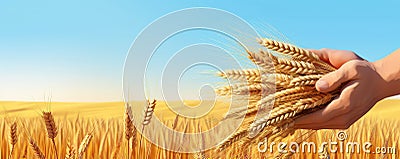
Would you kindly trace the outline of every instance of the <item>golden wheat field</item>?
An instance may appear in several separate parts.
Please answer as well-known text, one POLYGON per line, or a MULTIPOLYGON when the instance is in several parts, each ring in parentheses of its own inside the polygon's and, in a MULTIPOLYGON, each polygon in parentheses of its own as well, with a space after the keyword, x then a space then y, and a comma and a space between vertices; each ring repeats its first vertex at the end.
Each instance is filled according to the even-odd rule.
MULTIPOLYGON (((33 158, 37 157, 30 143, 31 138, 46 158, 56 158, 55 149, 46 129, 46 124, 42 117, 42 111, 51 110, 57 128, 57 132, 54 141, 57 152, 57 158, 129 158, 155 158, 268 158, 272 154, 269 149, 265 152, 259 150, 258 144, 253 144, 246 147, 239 147, 236 143, 222 152, 212 150, 191 154, 185 154, 170 152, 159 148, 143 139, 139 148, 140 133, 135 134, 129 142, 125 137, 124 126, 124 104, 120 102, 98 103, 62 103, 54 102, 50 103, 30 102, 0 102, 2 106, 0 132, 1 139, 0 158, 33 158), (11 131, 14 122, 17 126, 15 133, 11 131), (16 135, 16 141, 12 140, 11 134, 16 135), (91 138, 85 143, 88 134, 91 138), (12 151, 12 143, 16 144, 12 151)), ((295 153, 292 158, 337 158, 400 158, 398 150, 400 131, 400 115, 400 100, 387 99, 378 103, 370 112, 345 131, 347 137, 343 142, 345 146, 347 142, 358 142, 362 147, 362 143, 371 142, 370 153, 363 152, 361 148, 361 153, 335 152, 325 150, 321 153, 317 152, 312 153, 295 153), (385 148, 386 154, 378 154, 376 147, 385 148)), ((207 116, 199 119, 186 119, 182 117, 177 117, 167 108, 163 102, 158 102, 154 113, 167 125, 179 131, 192 132, 199 132, 215 125, 223 116, 227 109, 225 103, 218 103, 207 116)), ((318 145, 324 142, 339 142, 337 136, 338 130, 298 130, 292 135, 285 139, 285 143, 296 142, 313 142, 318 145)), ((197 101, 186 101, 185 105, 197 105, 197 101)), ((165 134, 164 138, 173 138, 178 137, 165 134)), ((188 144, 196 145, 200 144, 188 141, 188 144)), ((204 140, 212 140, 205 137, 204 140)))

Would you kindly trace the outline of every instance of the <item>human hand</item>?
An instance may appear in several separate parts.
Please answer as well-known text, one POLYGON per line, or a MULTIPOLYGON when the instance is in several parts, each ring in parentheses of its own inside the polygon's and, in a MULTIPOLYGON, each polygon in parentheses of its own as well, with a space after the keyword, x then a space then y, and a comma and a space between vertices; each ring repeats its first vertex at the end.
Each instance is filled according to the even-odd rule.
POLYGON ((321 59, 339 69, 322 77, 316 84, 316 88, 318 91, 326 93, 337 89, 341 89, 340 95, 329 104, 325 108, 299 118, 295 120, 295 128, 314 129, 346 129, 349 127, 366 113, 380 100, 385 97, 377 91, 385 87, 385 82, 377 72, 373 63, 371 63, 362 59, 353 52, 347 51, 324 49, 319 50, 311 50, 316 53, 321 59))

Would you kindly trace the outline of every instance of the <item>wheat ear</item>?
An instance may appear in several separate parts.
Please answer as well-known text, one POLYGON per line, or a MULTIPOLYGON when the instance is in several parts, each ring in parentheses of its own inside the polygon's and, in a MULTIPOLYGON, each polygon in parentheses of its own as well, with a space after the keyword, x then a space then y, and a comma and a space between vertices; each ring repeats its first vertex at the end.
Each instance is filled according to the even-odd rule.
POLYGON ((124 121, 125 127, 125 139, 129 140, 133 135, 133 132, 135 128, 133 123, 133 119, 131 118, 132 116, 132 110, 130 106, 127 106, 125 110, 125 123, 124 121))
POLYGON ((316 73, 316 69, 314 65, 311 63, 303 61, 298 61, 286 59, 279 58, 276 62, 275 65, 276 71, 281 73, 294 74, 312 74, 316 73))
MULTIPOLYGON (((145 126, 149 124, 152 118, 155 108, 156 104, 156 100, 154 99, 151 103, 148 99, 147 101, 147 105, 146 108, 144 112, 144 118, 142 122, 142 129, 141 133, 144 133, 144 130, 145 126)), ((142 134, 139 141, 139 148, 141 148, 141 143, 143 136, 142 134)))
POLYGON ((261 50, 260 53, 268 57, 272 62, 275 68, 275 72, 280 73, 293 75, 306 74, 312 74, 317 72, 316 68, 313 63, 305 61, 299 61, 286 58, 279 58, 275 56, 271 53, 269 52, 265 52, 261 50))
POLYGON ((306 109, 311 109, 324 104, 330 102, 333 97, 332 95, 328 94, 326 95, 323 94, 304 99, 302 99, 294 104, 292 107, 290 103, 282 106, 275 109, 271 112, 270 116, 266 116, 252 123, 249 130, 251 135, 252 136, 261 130, 265 127, 288 119, 294 117, 298 113, 306 109))
POLYGON ((42 116, 44 120, 47 132, 47 135, 49 139, 51 139, 55 153, 56 157, 56 159, 58 158, 58 152, 56 146, 55 140, 54 139, 57 135, 58 133, 57 128, 55 123, 54 118, 51 112, 44 112, 43 110, 42 115, 42 116))
POLYGON ((221 151, 228 147, 234 143, 238 141, 244 137, 246 137, 248 135, 248 131, 245 129, 241 129, 243 130, 240 130, 231 135, 231 136, 220 144, 218 146, 216 149, 219 151, 221 151))
POLYGON ((18 141, 17 127, 17 123, 15 120, 10 126, 10 136, 9 140, 11 149, 9 157, 12 158, 12 156, 15 146, 16 145, 18 141))
POLYGON ((75 147, 73 145, 72 146, 70 142, 67 143, 66 154, 65 159, 75 159, 76 151, 75 147))
POLYGON ((144 113, 144 119, 142 123, 144 125, 148 125, 150 122, 152 118, 156 104, 156 100, 151 101, 153 102, 148 101, 147 107, 144 113))
POLYGON ((281 97, 282 98, 275 99, 275 104, 278 105, 288 103, 292 101, 296 101, 300 99, 304 99, 302 98, 307 97, 313 96, 321 93, 314 90, 309 90, 307 91, 299 92, 285 96, 281 97))
POLYGON ((292 80, 291 81, 289 87, 298 86, 314 86, 316 83, 323 75, 319 74, 315 75, 311 75, 301 76, 297 77, 292 80))
POLYGON ((216 89, 216 91, 215 92, 220 95, 222 96, 231 95, 233 93, 234 93, 239 90, 240 86, 241 87, 249 86, 245 83, 240 83, 236 84, 232 84, 227 86, 224 86, 220 88, 216 89))
POLYGON ((233 90, 233 93, 237 95, 245 95, 257 93, 264 94, 270 93, 272 90, 272 86, 271 84, 263 83, 258 83, 256 84, 246 85, 240 86, 235 90, 233 90))
POLYGON ((284 54, 292 56, 294 59, 303 61, 312 62, 320 66, 320 68, 328 72, 336 70, 335 68, 328 64, 320 60, 320 59, 317 55, 312 52, 308 50, 297 47, 296 46, 280 42, 273 40, 267 39, 263 38, 265 39, 258 39, 259 43, 267 48, 281 53, 284 54))
POLYGON ((88 133, 82 141, 79 147, 78 152, 78 159, 82 159, 84 154, 86 151, 93 137, 93 135, 94 134, 90 133, 89 134, 88 133))
POLYGON ((297 59, 304 61, 309 61, 307 62, 315 61, 319 61, 320 59, 318 56, 311 52, 307 50, 297 47, 296 46, 280 42, 277 41, 264 38, 260 39, 257 39, 260 44, 267 48, 284 54, 289 55, 297 59))
POLYGON ((40 159, 45 159, 45 157, 43 153, 40 149, 35 140, 31 138, 30 137, 29 142, 30 146, 34 152, 35 156, 40 159))
POLYGON ((274 67, 272 61, 274 59, 272 59, 264 54, 262 53, 265 53, 261 50, 260 49, 260 53, 256 53, 248 51, 247 52, 249 56, 249 58, 252 62, 266 71, 272 71, 274 67))
MULTIPOLYGON (((134 126, 132 116, 133 118, 132 110, 131 105, 130 107, 127 103, 125 110, 125 123, 124 121, 125 129, 125 138, 127 141, 127 145, 128 158, 130 158, 130 155, 129 140, 133 137, 135 128, 134 126)), ((133 150, 133 147, 132 148, 133 150)))
POLYGON ((220 72, 219 71, 218 76, 232 80, 240 80, 247 79, 251 77, 259 77, 260 75, 260 71, 257 69, 244 69, 240 70, 228 70, 224 72, 220 72))
POLYGON ((277 92, 273 94, 268 95, 264 97, 260 100, 257 102, 257 106, 259 110, 261 110, 265 108, 270 104, 274 104, 272 102, 276 99, 277 99, 294 94, 298 94, 297 93, 306 91, 315 90, 315 88, 310 86, 297 86, 299 87, 295 87, 287 89, 277 92))

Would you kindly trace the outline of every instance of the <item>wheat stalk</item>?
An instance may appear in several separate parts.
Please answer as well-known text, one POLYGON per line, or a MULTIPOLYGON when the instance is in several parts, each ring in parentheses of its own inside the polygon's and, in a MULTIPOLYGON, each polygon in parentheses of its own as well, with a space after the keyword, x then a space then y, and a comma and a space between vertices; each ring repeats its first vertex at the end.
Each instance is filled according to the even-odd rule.
MULTIPOLYGON (((119 152, 121 148, 121 144, 123 139, 122 140, 122 135, 118 135, 116 143, 117 143, 115 148, 113 152, 112 153, 112 157, 113 159, 117 159, 119 158, 118 154, 119 156, 119 152)), ((128 158, 130 158, 129 155, 129 139, 128 142, 128 158)))
POLYGON ((206 142, 205 133, 203 133, 202 129, 199 123, 198 125, 198 129, 201 134, 201 140, 200 144, 201 150, 199 152, 195 153, 195 158, 202 159, 206 159, 208 158, 205 152, 206 146, 206 142))
POLYGON ((25 145, 22 153, 22 157, 20 158, 27 158, 27 155, 28 147, 29 146, 25 145))
POLYGON ((42 113, 42 117, 45 123, 48 138, 51 139, 53 146, 56 158, 58 158, 58 152, 56 146, 55 140, 54 139, 57 135, 58 133, 57 128, 55 123, 54 118, 51 112, 47 112, 43 111, 42 113))
MULTIPOLYGON (((130 144, 131 142, 130 146, 132 149, 131 153, 130 153, 132 157, 134 155, 137 142, 136 132, 137 134, 136 129, 134 129, 134 131, 130 144)), ((129 148, 129 145, 128 146, 129 148)))
POLYGON ((176 129, 178 125, 179 119, 179 115, 178 113, 175 117, 174 121, 172 125, 172 129, 175 130, 176 130, 176 129))

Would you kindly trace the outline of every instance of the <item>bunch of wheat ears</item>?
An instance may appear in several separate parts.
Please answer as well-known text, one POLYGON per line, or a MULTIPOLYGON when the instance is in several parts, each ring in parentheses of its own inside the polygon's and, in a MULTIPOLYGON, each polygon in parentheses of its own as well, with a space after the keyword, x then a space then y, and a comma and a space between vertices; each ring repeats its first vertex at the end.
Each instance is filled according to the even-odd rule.
POLYGON ((225 141, 219 145, 218 149, 222 150, 239 141, 244 146, 263 140, 267 137, 270 139, 281 139, 294 132, 293 123, 294 119, 322 108, 337 96, 338 92, 323 93, 319 92, 315 89, 315 84, 323 75, 336 70, 335 68, 321 60, 317 55, 308 50, 297 47, 293 45, 268 39, 258 39, 259 43, 267 49, 256 52, 247 51, 248 57, 258 68, 250 69, 232 70, 228 70, 218 73, 218 75, 229 80, 231 84, 230 85, 217 88, 216 93, 222 96, 246 96, 246 98, 241 98, 248 101, 247 109, 236 111, 227 117, 244 114, 245 118, 239 129, 225 141), (268 112, 267 114, 259 115, 262 111, 268 112))

